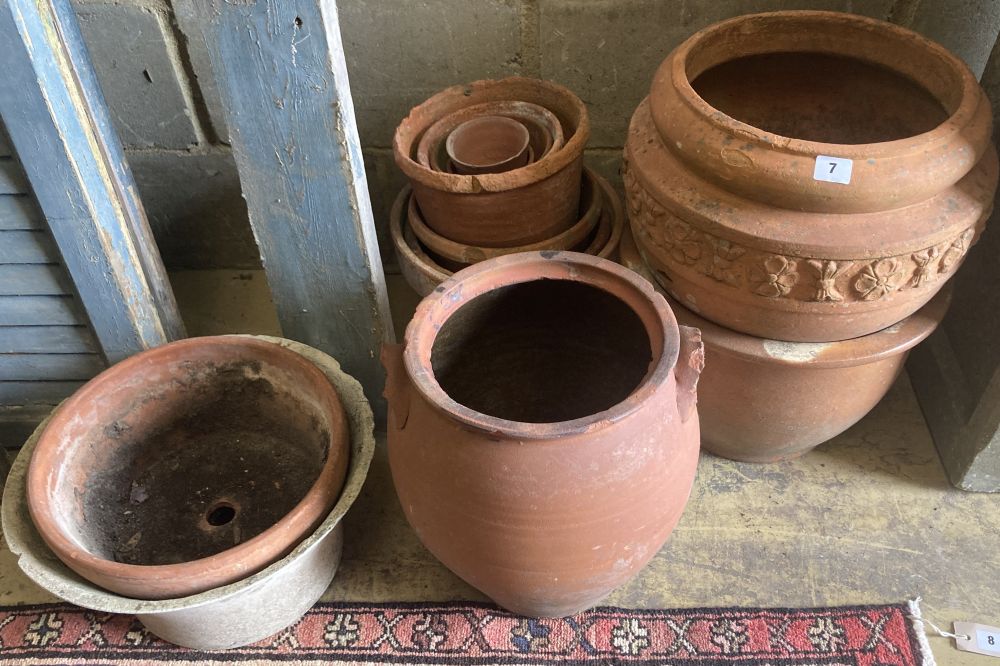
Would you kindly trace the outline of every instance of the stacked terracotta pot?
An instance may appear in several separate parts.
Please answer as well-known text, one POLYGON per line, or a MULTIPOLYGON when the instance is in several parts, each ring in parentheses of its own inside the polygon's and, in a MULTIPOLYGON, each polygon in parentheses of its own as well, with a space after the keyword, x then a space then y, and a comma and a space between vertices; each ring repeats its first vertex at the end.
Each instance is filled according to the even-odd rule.
POLYGON ((170 641, 198 648, 236 647, 263 638, 297 620, 326 591, 339 562, 342 540, 341 518, 361 489, 373 447, 371 414, 358 382, 342 373, 334 360, 307 346, 282 339, 232 335, 186 339, 137 354, 104 371, 58 407, 24 447, 4 496, 4 534, 26 572, 50 591, 66 599, 97 610, 137 613, 153 632, 170 641), (30 529, 23 521, 22 509, 31 515, 30 529), (55 566, 53 553, 65 567, 55 566))
POLYGON ((397 128, 394 139, 394 158, 411 183, 398 196, 391 214, 391 232, 404 276, 416 291, 425 296, 454 271, 488 258, 521 252, 575 250, 606 258, 616 251, 625 220, 617 196, 604 179, 583 166, 583 153, 590 131, 586 108, 578 97, 561 86, 529 78, 510 78, 447 88, 413 109, 397 128))
POLYGON ((932 331, 946 311, 946 285, 988 219, 997 182, 997 158, 990 141, 992 110, 969 68, 942 47, 898 26, 852 15, 824 12, 781 12, 732 18, 695 34, 670 54, 657 71, 649 94, 633 115, 625 152, 627 210, 637 249, 626 248, 624 260, 647 272, 670 297, 679 321, 703 328, 708 361, 699 394, 704 447, 739 460, 768 461, 796 456, 848 428, 876 404, 900 370, 907 351, 932 331))

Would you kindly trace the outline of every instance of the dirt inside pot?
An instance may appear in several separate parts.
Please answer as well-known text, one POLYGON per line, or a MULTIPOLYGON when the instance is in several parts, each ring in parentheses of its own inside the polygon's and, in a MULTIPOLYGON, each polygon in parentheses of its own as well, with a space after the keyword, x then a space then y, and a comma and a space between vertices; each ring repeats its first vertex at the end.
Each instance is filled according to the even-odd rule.
POLYGON ((173 564, 210 556, 253 538, 271 526, 298 504, 317 479, 329 449, 329 431, 290 393, 276 388, 255 361, 207 367, 198 366, 176 391, 147 397, 134 410, 151 418, 134 418, 125 414, 103 433, 113 441, 111 459, 99 461, 99 472, 92 475, 83 491, 86 548, 94 553, 122 563, 150 565, 173 564))
POLYGON ((947 119, 949 113, 930 92, 905 76, 879 65, 854 58, 817 53, 774 53, 743 57, 718 64, 697 76, 692 83, 694 90, 707 102, 730 117, 763 130, 787 137, 812 141, 842 144, 861 144, 899 140, 932 130, 947 119))
POLYGON ((437 382, 448 395, 462 405, 491 416, 520 422, 549 423, 582 418, 610 408, 626 399, 642 382, 653 361, 650 340, 640 317, 620 299, 599 288, 569 280, 538 280, 499 288, 472 300, 447 319, 436 337, 432 350, 431 362, 437 382))

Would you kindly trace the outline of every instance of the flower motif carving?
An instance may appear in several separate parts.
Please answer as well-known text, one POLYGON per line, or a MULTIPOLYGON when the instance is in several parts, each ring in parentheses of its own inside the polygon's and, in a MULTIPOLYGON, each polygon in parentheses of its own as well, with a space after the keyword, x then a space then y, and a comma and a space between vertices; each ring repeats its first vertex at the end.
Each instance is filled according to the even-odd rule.
POLYGON ((785 257, 777 255, 772 255, 764 260, 762 267, 754 266, 751 271, 751 280, 754 284, 754 293, 770 298, 779 298, 787 295, 798 281, 798 274, 795 269, 796 262, 785 257))
POLYGON ((671 257, 676 261, 685 265, 691 265, 697 262, 702 256, 703 252, 698 233, 686 224, 677 221, 672 223, 668 226, 664 245, 669 248, 671 257))
POLYGON ((898 258, 886 258, 870 263, 864 268, 854 284, 856 290, 863 300, 870 301, 883 298, 897 289, 902 281, 903 273, 900 269, 898 258))
POLYGON ((623 173, 630 218, 638 242, 653 259, 667 265, 651 266, 655 269, 675 271, 679 277, 694 271, 734 288, 748 291, 761 298, 802 300, 823 303, 841 303, 849 301, 878 301, 899 290, 927 287, 942 274, 953 272, 968 251, 975 236, 975 229, 967 229, 958 236, 926 248, 877 259, 833 259, 796 257, 745 246, 718 236, 665 207, 646 188, 626 162, 623 173))
POLYGON ((742 268, 735 262, 746 253, 746 249, 723 239, 714 239, 712 243, 714 252, 711 261, 704 269, 705 274, 716 280, 734 287, 740 287, 743 281, 742 268))
POLYGON ((934 261, 940 254, 940 249, 935 246, 911 255, 916 267, 911 281, 912 287, 919 287, 930 281, 934 278, 935 271, 932 265, 934 261))
POLYGON ((969 229, 953 241, 944 253, 939 264, 939 273, 945 273, 951 270, 965 254, 968 249, 968 245, 974 234, 973 229, 969 229))
POLYGON ((840 262, 832 260, 808 260, 807 264, 814 270, 817 280, 816 287, 813 300, 821 302, 827 301, 836 302, 841 302, 845 299, 836 286, 836 280, 853 266, 855 262, 840 262))

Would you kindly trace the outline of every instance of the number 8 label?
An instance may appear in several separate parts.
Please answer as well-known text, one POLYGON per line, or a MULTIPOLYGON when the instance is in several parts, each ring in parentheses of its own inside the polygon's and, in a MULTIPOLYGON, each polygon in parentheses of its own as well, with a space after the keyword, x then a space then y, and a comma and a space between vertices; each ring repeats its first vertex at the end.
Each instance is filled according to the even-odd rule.
POLYGON ((850 184, 853 166, 853 161, 849 159, 820 155, 816 159, 813 176, 814 180, 842 184, 846 185, 850 184))
POLYGON ((980 649, 995 654, 1000 655, 1000 634, 990 631, 982 629, 976 629, 976 641, 980 649))

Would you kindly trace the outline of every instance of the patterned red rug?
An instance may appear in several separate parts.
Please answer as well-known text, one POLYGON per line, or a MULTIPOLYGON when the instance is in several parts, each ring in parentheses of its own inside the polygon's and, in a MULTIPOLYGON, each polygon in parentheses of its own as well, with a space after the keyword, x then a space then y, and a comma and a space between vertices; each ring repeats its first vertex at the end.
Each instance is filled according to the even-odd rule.
POLYGON ((132 617, 95 613, 65 604, 0 608, 0 664, 132 664, 177 661, 192 663, 253 662, 309 662, 417 664, 665 664, 671 666, 931 666, 924 659, 905 604, 895 605, 814 609, 723 609, 633 610, 603 607, 564 619, 525 619, 482 604, 336 604, 318 604, 296 625, 264 641, 242 649, 210 653, 187 650, 159 641, 132 617))

